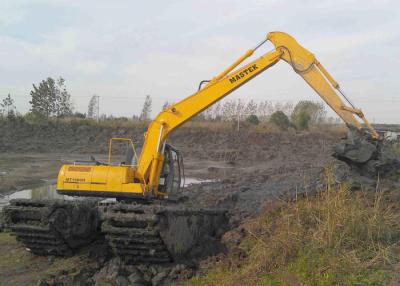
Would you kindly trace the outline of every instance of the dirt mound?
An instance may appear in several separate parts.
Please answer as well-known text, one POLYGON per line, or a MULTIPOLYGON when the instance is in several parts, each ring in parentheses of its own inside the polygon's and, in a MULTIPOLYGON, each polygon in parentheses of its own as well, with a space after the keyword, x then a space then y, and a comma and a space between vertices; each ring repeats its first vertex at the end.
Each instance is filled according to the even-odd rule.
POLYGON ((84 122, 57 122, 50 121, 44 124, 31 124, 24 121, 0 121, 0 134, 3 134, 0 138, 0 152, 36 152, 40 153, 59 152, 90 153, 107 153, 108 141, 111 137, 129 137, 135 139, 136 142, 141 142, 145 130, 143 126, 132 128, 124 128, 91 124, 84 122))
POLYGON ((347 137, 342 139, 339 144, 335 147, 333 156, 347 164, 351 171, 355 172, 360 175, 368 177, 376 178, 377 176, 382 177, 386 177, 394 174, 400 171, 400 160, 384 142, 380 140, 375 140, 370 137, 355 130, 349 130, 347 137))

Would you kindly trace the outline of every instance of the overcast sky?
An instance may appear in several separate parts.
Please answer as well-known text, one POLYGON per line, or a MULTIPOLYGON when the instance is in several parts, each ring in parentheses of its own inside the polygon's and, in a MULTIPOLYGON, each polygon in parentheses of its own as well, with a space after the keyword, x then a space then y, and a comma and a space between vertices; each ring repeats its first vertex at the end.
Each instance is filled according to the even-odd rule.
MULTIPOLYGON (((153 116, 158 112, 165 101, 175 102, 193 93, 201 80, 211 78, 264 38, 269 31, 284 31, 295 37, 303 46, 312 51, 339 83, 356 105, 362 108, 369 119, 375 122, 400 123, 400 71, 400 1, 320 1, 285 1, 251 0, 227 1, 223 0, 179 1, 99 1, 46 0, 38 1, 0 0, 0 99, 9 93, 15 98, 18 111, 23 113, 29 110, 30 91, 33 83, 38 83, 48 77, 64 77, 77 111, 86 112, 89 99, 94 94, 100 95, 100 113, 129 116, 139 113, 146 94, 153 97, 153 116)), ((316 100, 317 96, 287 64, 281 62, 233 93, 228 98, 280 101, 316 100)), ((272 45, 268 43, 258 55, 272 49, 272 45)))

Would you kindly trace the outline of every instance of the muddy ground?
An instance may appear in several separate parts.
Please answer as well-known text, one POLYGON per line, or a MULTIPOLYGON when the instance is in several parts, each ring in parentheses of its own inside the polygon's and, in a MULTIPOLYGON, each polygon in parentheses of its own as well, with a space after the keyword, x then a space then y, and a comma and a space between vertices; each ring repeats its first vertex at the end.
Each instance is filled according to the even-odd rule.
MULTIPOLYGON (((214 180, 211 182, 188 186, 180 193, 188 205, 215 206, 229 209, 231 226, 237 225, 246 218, 256 214, 266 201, 277 199, 305 191, 312 186, 324 167, 331 159, 332 147, 338 142, 340 135, 319 132, 307 133, 271 133, 251 131, 242 131, 238 134, 234 129, 192 128, 183 127, 173 134, 169 142, 180 150, 184 156, 186 177, 214 180)), ((60 166, 64 163, 84 158, 92 154, 101 161, 106 159, 107 141, 111 136, 132 137, 137 145, 142 144, 143 128, 111 127, 71 124, 50 124, 43 126, 34 126, 21 122, 0 125, 0 193, 4 194, 39 184, 46 180, 55 180, 60 166)), ((14 265, 5 261, 0 269, 0 285, 35 285, 39 276, 53 275, 41 270, 48 269, 49 262, 47 258, 36 258, 29 254, 23 254, 14 265), (4 284, 4 281, 18 281, 13 284, 4 284)), ((0 244, 0 255, 21 250, 10 237, 2 235, 2 239, 7 241, 0 244)))

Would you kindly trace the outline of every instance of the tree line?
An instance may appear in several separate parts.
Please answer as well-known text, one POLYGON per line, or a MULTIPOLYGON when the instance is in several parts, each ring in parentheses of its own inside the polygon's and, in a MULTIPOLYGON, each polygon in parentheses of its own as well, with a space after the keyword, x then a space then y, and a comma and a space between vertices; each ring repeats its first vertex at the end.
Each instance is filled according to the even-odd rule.
MULTIPOLYGON (((51 117, 62 117, 71 116, 73 113, 73 107, 70 94, 67 90, 64 79, 60 77, 56 79, 49 77, 47 79, 43 80, 37 85, 33 84, 33 87, 30 93, 31 98, 29 102, 31 106, 29 113, 25 116, 32 117, 43 118, 47 119, 51 117)), ((9 93, 0 103, 0 113, 2 117, 13 118, 18 114, 15 105, 15 101, 9 93)))
MULTIPOLYGON (((301 101, 294 105, 290 102, 282 103, 276 103, 266 100, 257 103, 253 100, 246 101, 242 99, 237 100, 227 100, 221 101, 211 106, 196 116, 193 120, 233 122, 246 121, 252 124, 257 124, 268 121, 273 123, 282 129, 287 129, 291 127, 298 129, 307 129, 310 124, 317 124, 327 121, 325 106, 322 103, 309 101, 301 101)), ((29 102, 31 106, 29 113, 25 116, 36 119, 44 119, 66 117, 77 117, 95 119, 103 119, 107 116, 99 114, 100 97, 96 95, 92 96, 89 102, 87 112, 85 114, 74 112, 71 96, 67 89, 65 81, 61 76, 56 79, 49 77, 37 85, 33 84, 30 94, 31 98, 29 102)), ((10 118, 15 117, 17 113, 14 100, 9 93, 4 99, 0 100, 0 116, 10 118)), ((148 121, 151 119, 152 105, 152 99, 150 95, 146 95, 143 106, 139 115, 133 115, 131 120, 138 121, 148 121)), ((170 102, 165 102, 162 111, 170 106, 170 102)))

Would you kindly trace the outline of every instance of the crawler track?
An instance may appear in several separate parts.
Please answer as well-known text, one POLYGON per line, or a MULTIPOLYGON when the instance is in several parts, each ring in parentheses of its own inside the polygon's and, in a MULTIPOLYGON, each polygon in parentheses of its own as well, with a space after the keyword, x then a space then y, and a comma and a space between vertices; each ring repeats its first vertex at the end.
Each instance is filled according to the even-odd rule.
POLYGON ((153 205, 140 205, 119 203, 114 205, 103 208, 103 216, 102 231, 105 235, 106 239, 114 254, 119 257, 126 263, 132 264, 149 263, 166 263, 179 260, 184 259, 192 254, 194 249, 199 249, 199 241, 218 236, 217 228, 221 229, 226 223, 225 211, 197 210, 191 210, 167 206, 153 205))
POLYGON ((177 262, 209 254, 218 244, 218 239, 227 225, 226 211, 218 210, 191 209, 176 205, 159 204, 117 203, 106 205, 89 200, 76 201, 56 200, 37 200, 21 199, 12 201, 4 210, 5 224, 25 247, 35 254, 40 255, 46 255, 67 256, 73 254, 75 250, 84 245, 91 243, 100 233, 100 221, 102 222, 101 230, 114 255, 120 257, 125 263, 132 264, 177 262))
POLYGON ((159 263, 171 261, 171 257, 156 227, 157 223, 159 222, 159 218, 156 213, 154 207, 150 206, 121 204, 110 207, 104 215, 104 221, 102 225, 102 231, 105 235, 107 242, 111 247, 115 255, 120 256, 123 260, 134 264, 146 262, 159 263))
POLYGON ((98 222, 97 213, 94 202, 82 201, 46 200, 36 200, 21 199, 11 201, 10 205, 4 207, 4 215, 7 228, 9 228, 19 241, 23 243, 32 253, 39 255, 45 255, 68 256, 72 254, 75 249, 92 241, 98 234, 98 222))

